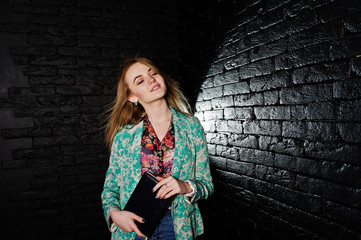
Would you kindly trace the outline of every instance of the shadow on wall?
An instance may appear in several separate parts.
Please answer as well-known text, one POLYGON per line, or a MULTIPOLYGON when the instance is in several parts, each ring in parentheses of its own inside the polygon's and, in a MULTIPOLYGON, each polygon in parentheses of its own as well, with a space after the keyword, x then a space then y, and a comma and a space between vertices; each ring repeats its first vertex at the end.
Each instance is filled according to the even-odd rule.
POLYGON ((108 163, 108 151, 104 144, 104 139, 99 129, 99 124, 108 103, 114 100, 114 88, 119 68, 125 57, 142 53, 169 69, 171 73, 178 74, 177 1, 93 1, 80 0, 76 1, 1 1, 0 6, 0 157, 0 190, 1 216, 3 221, 1 239, 109 239, 109 233, 102 212, 100 196, 108 163))
POLYGON ((183 1, 183 16, 188 21, 183 26, 182 67, 181 71, 187 94, 207 134, 212 173, 215 183, 215 193, 210 200, 199 203, 206 223, 205 239, 359 239, 361 235, 359 224, 361 217, 360 179, 361 169, 361 73, 361 27, 361 7, 357 1, 288 1, 211 1, 194 3, 183 1))
MULTIPOLYGON (((181 82, 185 93, 189 99, 190 103, 194 107, 199 93, 204 80, 204 76, 207 76, 209 71, 213 68, 213 62, 217 60, 217 54, 215 50, 221 47, 227 32, 238 24, 233 21, 234 17, 246 9, 246 1, 235 1, 231 0, 221 1, 189 1, 183 0, 180 7, 181 11, 180 15, 181 17, 180 39, 181 47, 180 55, 181 63, 181 82)), ((220 51, 219 54, 223 55, 220 51)))
MULTIPOLYGON (((236 36, 226 35, 232 28, 236 28, 238 24, 235 20, 241 13, 247 9, 247 1, 204 1, 181 1, 181 31, 181 71, 182 86, 187 97, 188 97, 195 114, 199 116, 198 112, 203 110, 195 105, 203 104, 199 100, 199 96, 202 96, 202 87, 210 87, 211 91, 217 92, 219 89, 213 87, 213 85, 207 85, 207 76, 212 74, 212 72, 223 72, 223 65, 214 65, 227 51, 222 46, 230 44, 236 36)), ((237 240, 240 235, 249 236, 244 239, 252 239, 253 230, 253 226, 243 222, 244 228, 249 231, 241 234, 237 228, 230 230, 229 232, 229 228, 224 228, 224 224, 230 222, 229 215, 236 216, 231 211, 220 204, 222 200, 218 201, 217 193, 221 187, 215 177, 215 189, 216 193, 208 200, 199 203, 205 226, 205 233, 198 238, 201 239, 226 239, 222 232, 226 230, 237 240)), ((204 110, 212 108, 210 100, 205 105, 204 110)), ((212 163, 211 168, 213 174, 216 168, 212 163)), ((237 225, 240 221, 235 221, 232 225, 237 225)), ((203 116, 199 119, 203 120, 203 116)), ((209 129, 204 130, 209 131, 209 129)))
MULTIPOLYGON (((15 222, 20 225, 25 225, 28 221, 32 221, 29 213, 23 212, 20 218, 16 216, 18 212, 17 207, 9 196, 13 189, 18 189, 26 192, 30 187, 30 182, 32 174, 30 169, 19 169, 10 173, 3 168, 14 166, 21 163, 12 160, 12 150, 16 148, 27 148, 31 147, 31 140, 25 138, 14 140, 7 140, 0 137, 0 159, 1 163, 0 174, 0 206, 2 229, 12 229, 15 222)), ((20 118, 15 116, 11 104, 4 99, 8 97, 8 88, 28 86, 27 80, 22 73, 21 68, 14 63, 13 58, 10 54, 9 47, 13 45, 26 45, 26 34, 15 32, 9 34, 0 32, 0 87, 0 130, 19 127, 20 128, 34 127, 33 118, 25 117, 20 118)), ((7 3, 0 3, 0 24, 6 24, 10 20, 19 24, 27 20, 23 17, 15 14, 11 14, 11 6, 7 3)), ((3 230, 1 235, 3 239, 10 239, 11 233, 3 230)))

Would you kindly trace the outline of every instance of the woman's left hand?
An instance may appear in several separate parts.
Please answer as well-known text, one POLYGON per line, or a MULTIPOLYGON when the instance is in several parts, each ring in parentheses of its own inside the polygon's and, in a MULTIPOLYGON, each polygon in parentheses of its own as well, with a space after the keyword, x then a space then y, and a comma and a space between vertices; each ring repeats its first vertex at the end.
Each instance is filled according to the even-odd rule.
POLYGON ((164 178, 160 177, 156 177, 159 182, 153 189, 154 193, 158 188, 159 190, 156 196, 158 198, 162 198, 166 199, 176 194, 180 194, 183 195, 192 192, 192 190, 188 183, 177 179, 171 176, 164 178))

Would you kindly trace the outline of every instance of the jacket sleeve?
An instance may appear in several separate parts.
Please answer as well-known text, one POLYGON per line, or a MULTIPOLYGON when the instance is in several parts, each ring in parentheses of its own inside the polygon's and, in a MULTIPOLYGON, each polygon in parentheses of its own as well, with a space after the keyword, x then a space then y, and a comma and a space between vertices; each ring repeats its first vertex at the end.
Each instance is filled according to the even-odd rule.
POLYGON ((195 137, 195 143, 196 147, 195 152, 196 156, 195 157, 196 164, 195 171, 195 179, 190 179, 191 184, 195 187, 196 192, 194 196, 188 199, 192 203, 202 199, 206 199, 214 192, 214 187, 210 171, 210 168, 208 152, 207 143, 204 131, 202 126, 197 117, 195 120, 194 129, 193 129, 195 137))
POLYGON ((121 209, 119 198, 119 188, 118 181, 120 173, 119 160, 119 146, 116 140, 118 136, 117 137, 118 133, 114 139, 112 146, 111 151, 109 162, 109 166, 105 177, 105 181, 102 194, 101 193, 102 205, 104 214, 109 230, 111 230, 112 221, 110 216, 110 212, 115 209, 121 209))

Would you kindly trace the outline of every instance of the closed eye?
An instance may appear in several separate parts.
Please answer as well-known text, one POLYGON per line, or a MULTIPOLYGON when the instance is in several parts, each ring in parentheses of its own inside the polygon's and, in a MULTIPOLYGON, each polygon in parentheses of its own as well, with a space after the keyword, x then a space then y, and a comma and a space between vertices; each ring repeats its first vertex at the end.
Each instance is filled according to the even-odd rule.
POLYGON ((149 72, 149 74, 148 72, 149 76, 154 76, 158 74, 157 72, 149 72))

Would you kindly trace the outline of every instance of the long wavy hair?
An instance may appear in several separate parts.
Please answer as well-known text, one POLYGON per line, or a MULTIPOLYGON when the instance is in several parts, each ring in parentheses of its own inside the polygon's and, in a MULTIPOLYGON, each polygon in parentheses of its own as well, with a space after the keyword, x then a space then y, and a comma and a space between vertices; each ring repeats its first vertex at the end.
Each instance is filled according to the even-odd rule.
POLYGON ((125 76, 130 67, 137 62, 144 64, 161 75, 164 79, 167 90, 165 96, 164 96, 168 105, 176 110, 185 114, 191 114, 191 109, 188 101, 181 91, 177 82, 164 73, 149 59, 141 57, 134 57, 136 58, 131 58, 124 61, 122 70, 118 76, 117 90, 116 97, 111 106, 107 111, 108 115, 106 119, 107 123, 105 129, 105 141, 108 147, 110 148, 113 142, 115 135, 127 125, 133 125, 139 123, 144 112, 145 111, 141 104, 135 105, 127 100, 131 92, 125 80, 125 76))

